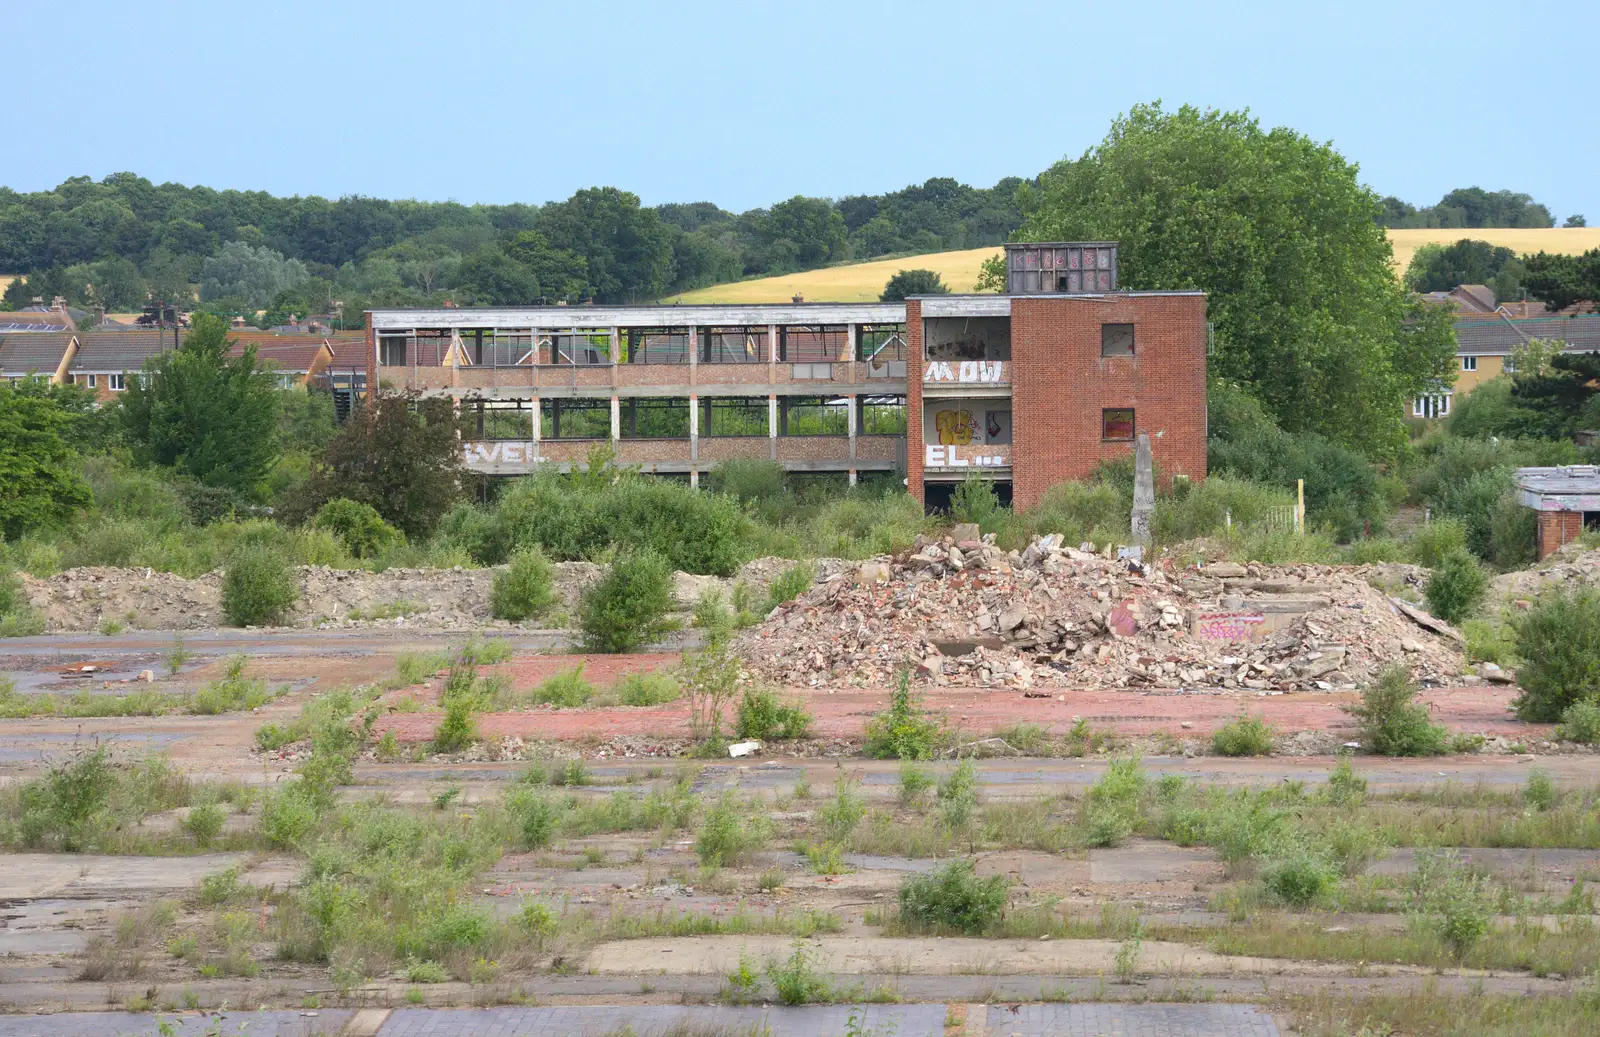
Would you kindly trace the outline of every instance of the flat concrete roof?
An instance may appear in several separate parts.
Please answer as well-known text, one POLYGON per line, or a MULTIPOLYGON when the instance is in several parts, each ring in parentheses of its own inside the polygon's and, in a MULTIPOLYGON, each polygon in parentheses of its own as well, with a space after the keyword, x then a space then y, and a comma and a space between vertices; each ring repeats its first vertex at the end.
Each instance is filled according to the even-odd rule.
MULTIPOLYGON (((854 303, 813 302, 765 304, 663 304, 612 306, 475 307, 449 308, 377 309, 370 311, 372 327, 379 332, 418 329, 485 328, 560 330, 571 329, 746 326, 775 325, 880 324, 904 323, 906 310, 904 302, 854 303)), ((918 296, 924 317, 955 316, 1009 316, 1012 300, 1104 301, 1117 298, 1151 296, 1204 296, 1201 291, 1160 291, 1150 292, 999 294, 961 294, 918 296)))
POLYGON ((1518 488, 1528 493, 1541 496, 1586 495, 1600 494, 1600 466, 1586 465, 1518 468, 1514 474, 1514 480, 1518 488))

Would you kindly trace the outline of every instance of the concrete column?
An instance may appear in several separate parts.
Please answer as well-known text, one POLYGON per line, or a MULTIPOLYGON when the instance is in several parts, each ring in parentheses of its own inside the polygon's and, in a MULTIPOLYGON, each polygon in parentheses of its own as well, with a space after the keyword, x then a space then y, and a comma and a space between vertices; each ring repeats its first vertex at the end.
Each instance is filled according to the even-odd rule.
POLYGON ((851 380, 855 380, 853 363, 859 358, 859 339, 860 325, 851 322, 847 327, 847 355, 843 359, 852 363, 851 369, 852 373, 851 380))
POLYGON ((858 403, 859 397, 854 393, 847 396, 848 404, 847 412, 848 420, 849 458, 853 463, 857 458, 858 416, 858 403))
MULTIPOLYGON (((688 408, 690 459, 692 464, 698 463, 698 397, 692 393, 688 398, 688 408)), ((695 483, 693 469, 691 482, 695 483)))
POLYGON ((614 443, 620 439, 620 402, 618 396, 613 395, 610 400, 610 412, 611 438, 614 443))
POLYGON ((778 326, 774 324, 768 324, 767 346, 769 369, 769 381, 775 381, 775 371, 777 362, 778 342, 778 326))
POLYGON ((777 454, 777 441, 779 420, 778 401, 776 394, 769 394, 769 439, 771 459, 776 460, 777 454))
POLYGON ((531 421, 531 440, 535 446, 535 453, 541 440, 541 428, 542 404, 539 396, 535 394, 531 399, 532 412, 531 421))
POLYGON ((855 468, 848 469, 848 485, 853 487, 857 485, 858 472, 855 468))
POLYGON ((700 350, 698 327, 691 325, 688 329, 688 347, 689 377, 688 381, 691 386, 697 385, 698 354, 700 350))

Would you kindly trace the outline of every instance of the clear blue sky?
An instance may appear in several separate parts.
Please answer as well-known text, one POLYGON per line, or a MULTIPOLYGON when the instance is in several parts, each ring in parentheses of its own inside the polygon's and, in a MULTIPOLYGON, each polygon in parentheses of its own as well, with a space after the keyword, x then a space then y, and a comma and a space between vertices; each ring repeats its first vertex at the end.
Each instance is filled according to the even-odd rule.
POLYGON ((1006 175, 1030 175, 1101 140, 1113 116, 1144 100, 1252 110, 1261 120, 1334 142, 1376 190, 1427 205, 1456 185, 1526 190, 1561 217, 1577 210, 1600 222, 1600 137, 1594 121, 1600 4, 1593 0, 1508 3, 1139 3, 1069 0, 1046 3, 675 3, 273 2, 144 3, 63 1, 20 5, 6 13, 11 128, 0 150, 0 183, 23 191, 47 188, 72 175, 134 171, 155 180, 304 194, 539 203, 594 184, 617 185, 655 202, 709 200, 736 211, 793 196, 875 193, 941 174, 985 186, 1006 175))

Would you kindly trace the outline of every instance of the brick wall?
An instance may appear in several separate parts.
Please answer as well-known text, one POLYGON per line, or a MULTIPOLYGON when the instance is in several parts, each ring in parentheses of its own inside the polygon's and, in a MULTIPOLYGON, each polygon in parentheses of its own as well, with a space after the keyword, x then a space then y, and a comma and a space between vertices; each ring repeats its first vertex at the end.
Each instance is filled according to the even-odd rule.
POLYGON ((1539 559, 1543 559, 1566 544, 1576 540, 1583 531, 1583 514, 1579 512, 1552 512, 1540 511, 1538 517, 1537 542, 1539 559))
POLYGON ((366 330, 365 335, 365 364, 366 390, 369 396, 376 393, 379 387, 377 361, 378 357, 377 334, 375 330, 372 313, 368 311, 365 315, 366 330))
POLYGON ((923 325, 919 300, 907 299, 906 304, 907 380, 906 407, 907 429, 906 468, 908 492, 918 501, 924 500, 923 476, 924 468, 923 396, 922 391, 923 363, 923 325))
POLYGON ((1014 444, 1013 451, 1014 505, 1021 510, 1035 505, 1054 482, 1087 477, 1100 461, 1132 452, 1133 443, 1102 441, 1102 410, 1108 408, 1134 408, 1137 431, 1149 433, 1158 470, 1165 479, 1180 473, 1198 480, 1206 475, 1206 299, 1200 295, 1112 296, 1088 298, 1052 297, 1013 298, 1011 319, 1014 444), (1101 324, 1133 323, 1136 347, 1132 357, 1101 357, 1101 324))

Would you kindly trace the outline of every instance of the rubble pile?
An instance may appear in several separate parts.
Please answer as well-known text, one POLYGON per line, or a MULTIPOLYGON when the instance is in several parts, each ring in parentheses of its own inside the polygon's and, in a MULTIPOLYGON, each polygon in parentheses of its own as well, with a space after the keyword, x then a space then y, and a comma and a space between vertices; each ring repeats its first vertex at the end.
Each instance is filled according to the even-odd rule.
POLYGON ((1491 585, 1491 598, 1514 602, 1529 602, 1545 590, 1558 589, 1594 588, 1600 585, 1600 550, 1575 545, 1568 545, 1526 569, 1509 572, 1495 577, 1491 585))
POLYGON ((1460 674, 1465 664, 1454 631, 1414 608, 1408 614, 1365 580, 1363 567, 1237 565, 1225 562, 1184 569, 1168 558, 1154 564, 1062 545, 1059 535, 1037 538, 1023 551, 1005 552, 972 530, 970 539, 918 540, 913 550, 896 557, 881 556, 824 582, 771 614, 763 625, 743 635, 740 647, 750 666, 768 678, 793 686, 882 686, 903 666, 912 666, 916 681, 937 685, 1010 688, 1061 687, 1240 688, 1266 693, 1350 688, 1364 685, 1389 663, 1405 662, 1419 680, 1441 682, 1460 674))

